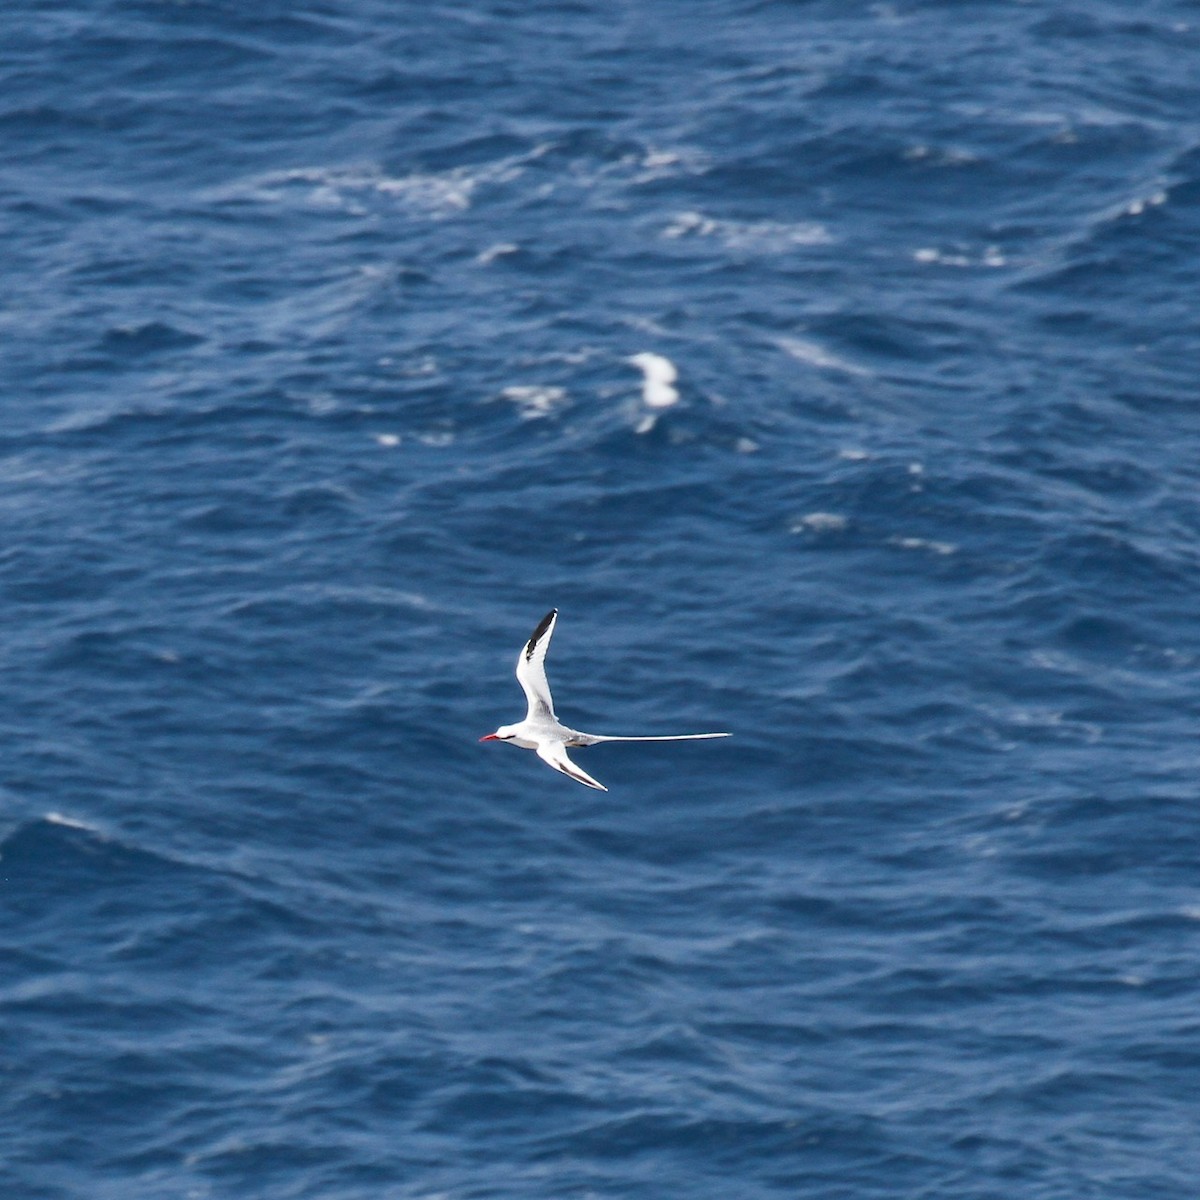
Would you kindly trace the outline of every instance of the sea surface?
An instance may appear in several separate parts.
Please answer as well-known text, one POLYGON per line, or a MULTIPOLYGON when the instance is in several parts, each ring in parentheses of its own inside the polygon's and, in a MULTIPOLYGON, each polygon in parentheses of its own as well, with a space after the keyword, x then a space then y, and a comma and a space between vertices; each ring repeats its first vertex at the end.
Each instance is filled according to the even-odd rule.
POLYGON ((34 1200, 1195 1200, 1200 1155, 1200 7, 1184 0, 473 0, 7 0, 0 35, 0 1196, 34 1200), (550 606, 561 612, 548 666, 560 716, 579 729, 638 734, 730 730, 727 741, 595 748, 576 756, 610 791, 587 790, 523 752, 476 739, 525 712, 512 671, 519 648, 550 606))

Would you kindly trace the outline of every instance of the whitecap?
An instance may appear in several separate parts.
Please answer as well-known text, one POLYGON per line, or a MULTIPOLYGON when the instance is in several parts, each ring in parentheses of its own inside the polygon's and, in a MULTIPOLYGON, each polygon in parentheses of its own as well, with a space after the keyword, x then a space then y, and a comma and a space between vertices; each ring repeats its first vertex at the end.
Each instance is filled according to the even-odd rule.
POLYGON ((923 247, 913 251, 913 257, 916 262, 926 265, 937 265, 945 267, 968 268, 981 266, 994 269, 1007 266, 1009 261, 999 246, 989 245, 976 255, 960 252, 946 252, 934 247, 923 247))
POLYGON ((807 365, 824 369, 832 369, 855 375, 866 375, 871 374, 867 369, 852 363, 835 355, 817 343, 806 339, 785 336, 776 339, 776 345, 791 357, 807 365))
POLYGON ((889 540, 889 544, 908 550, 921 550, 943 556, 947 556, 956 553, 958 548, 955 544, 947 542, 916 537, 894 537, 889 540))
POLYGON ((632 156, 631 164, 636 169, 632 181, 636 184, 689 175, 702 175, 710 169, 711 161, 708 155, 701 151, 686 147, 669 150, 650 147, 643 154, 632 156))
POLYGON ((664 356, 648 352, 641 352, 630 357, 628 361, 639 368, 643 373, 642 400, 648 408, 658 409, 671 407, 679 402, 679 394, 674 385, 679 375, 674 364, 664 356))
POLYGON ((822 511, 814 511, 800 517, 790 525, 789 531, 793 533, 808 532, 837 532, 842 531, 848 526, 848 520, 844 515, 822 511))
POLYGON ((1168 201, 1168 194, 1164 191, 1160 190, 1146 197, 1137 198, 1125 205, 1122 211, 1123 215, 1135 216, 1142 215, 1148 208, 1163 205, 1168 201))
POLYGON ((454 168, 441 172, 415 172, 391 176, 376 163, 300 167, 263 173, 208 192, 205 197, 218 201, 248 201, 276 205, 294 197, 313 207, 339 209, 354 215, 364 215, 372 202, 400 203, 413 210, 432 217, 450 216, 470 209, 475 193, 480 186, 504 182, 518 176, 524 170, 520 158, 513 157, 488 164, 454 168))
POLYGON ((516 405, 520 418, 524 420, 538 419, 547 415, 566 401, 567 393, 564 388, 555 386, 529 385, 515 385, 504 388, 501 393, 501 398, 516 405))
POLYGON ((82 820, 70 817, 56 811, 46 812, 44 818, 48 823, 87 831, 93 833, 100 833, 97 827, 82 820))
POLYGON ((783 222, 769 221, 743 222, 709 217, 694 211, 677 214, 662 232, 662 236, 669 239, 680 239, 690 237, 714 237, 722 241, 730 249, 762 253, 778 253, 794 247, 825 245, 833 240, 827 228, 818 222, 783 222))
POLYGON ((520 248, 516 243, 503 242, 494 244, 478 254, 475 260, 481 265, 489 265, 498 259, 518 253, 520 248))

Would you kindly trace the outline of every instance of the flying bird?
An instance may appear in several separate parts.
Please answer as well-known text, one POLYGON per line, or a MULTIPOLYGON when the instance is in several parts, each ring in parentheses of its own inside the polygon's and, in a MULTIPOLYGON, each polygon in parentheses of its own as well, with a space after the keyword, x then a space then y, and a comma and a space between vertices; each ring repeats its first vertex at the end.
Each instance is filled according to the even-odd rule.
POLYGON ((516 676, 527 698, 528 710, 524 720, 516 724, 500 726, 496 731, 481 738, 481 742, 497 740, 535 751, 542 760, 556 770, 589 787, 604 791, 609 790, 573 763, 567 754, 567 749, 609 742, 647 742, 712 739, 731 736, 727 733, 710 733, 658 736, 613 736, 589 734, 566 727, 556 717, 545 669, 545 657, 557 620, 558 610, 553 608, 541 621, 519 655, 516 666, 516 676))

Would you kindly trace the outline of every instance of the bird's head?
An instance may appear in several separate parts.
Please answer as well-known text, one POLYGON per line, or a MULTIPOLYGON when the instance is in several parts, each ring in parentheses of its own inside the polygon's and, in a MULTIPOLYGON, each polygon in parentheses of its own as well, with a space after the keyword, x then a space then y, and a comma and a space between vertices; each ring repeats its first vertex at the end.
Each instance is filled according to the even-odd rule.
POLYGON ((486 735, 479 739, 482 742, 494 740, 510 740, 515 734, 515 730, 513 726, 506 725, 500 727, 493 733, 486 735))

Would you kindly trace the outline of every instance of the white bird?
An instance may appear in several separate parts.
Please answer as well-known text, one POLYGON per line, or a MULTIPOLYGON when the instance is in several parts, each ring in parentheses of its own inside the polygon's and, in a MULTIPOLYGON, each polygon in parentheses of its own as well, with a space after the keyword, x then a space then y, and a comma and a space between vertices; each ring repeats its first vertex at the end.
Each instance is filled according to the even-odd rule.
POLYGON ((525 719, 518 723, 499 727, 496 731, 481 738, 480 742, 497 740, 535 751, 546 764, 581 783, 602 791, 608 790, 569 759, 566 748, 584 747, 607 742, 632 742, 698 740, 728 737, 729 733, 704 733, 698 734, 636 737, 596 735, 573 730, 560 723, 555 714, 544 663, 557 618, 557 609, 552 609, 539 624, 518 657, 515 674, 527 698, 528 710, 525 719))

